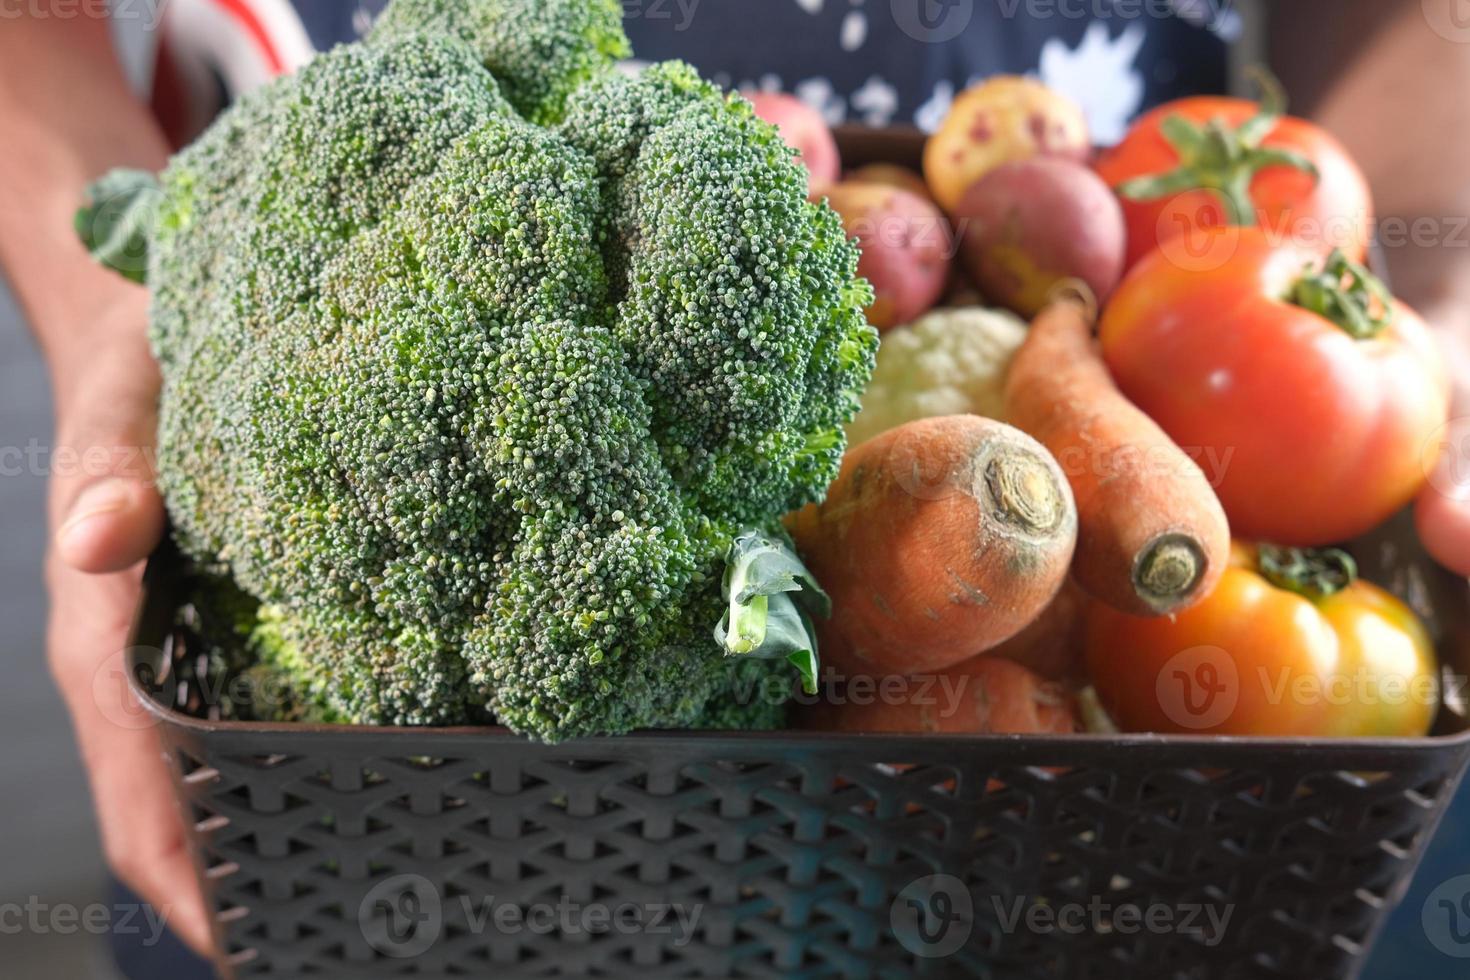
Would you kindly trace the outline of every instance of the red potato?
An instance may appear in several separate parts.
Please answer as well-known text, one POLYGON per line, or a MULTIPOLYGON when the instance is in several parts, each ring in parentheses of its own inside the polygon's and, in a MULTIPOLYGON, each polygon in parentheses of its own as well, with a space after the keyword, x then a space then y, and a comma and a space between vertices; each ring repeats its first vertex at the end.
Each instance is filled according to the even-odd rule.
POLYGON ((820 113, 796 97, 784 93, 752 92, 744 93, 754 107, 758 116, 776 126, 787 143, 798 150, 809 173, 809 188, 812 194, 820 194, 839 180, 841 168, 839 151, 830 128, 820 113))
POLYGON ((1076 514, 1067 480, 1051 456, 1031 438, 1006 425, 970 414, 918 420, 892 429, 849 450, 825 501, 789 515, 786 523, 810 571, 832 597, 833 616, 818 625, 822 661, 845 675, 902 676, 943 671, 1005 642, 1031 623, 1053 599, 1067 572, 1075 546, 1076 514))
POLYGON ((942 297, 950 280, 954 250, 949 223, 941 212, 927 200, 902 189, 876 184, 844 182, 830 189, 827 200, 841 216, 848 236, 858 241, 862 251, 858 272, 872 283, 876 299, 866 312, 870 323, 881 330, 908 323, 932 309, 942 297))
POLYGON ((926 144, 923 163, 925 176, 935 200, 947 211, 953 211, 971 185, 1002 164, 1042 156, 1057 156, 1085 162, 1092 152, 1085 118, 1079 107, 1034 79, 1012 76, 1000 76, 971 87, 957 96, 945 120, 926 144))
POLYGON ((831 698, 801 708, 794 715, 799 726, 814 730, 857 733, 1036 734, 1073 734, 1083 729, 1077 701, 1062 684, 1052 682, 1011 661, 982 655, 937 674, 915 678, 853 679, 831 689, 831 698))
POLYGON ((960 239, 962 263, 987 299, 1032 318, 1044 307, 1058 283, 1072 278, 1085 282, 1099 301, 1105 301, 1121 281, 1127 249, 1127 234, 1123 211, 1112 191, 1093 171, 1078 162, 1057 158, 1038 158, 1001 165, 969 188, 952 212, 960 239))
POLYGON ((852 171, 844 179, 849 183, 875 184, 892 187, 908 191, 932 202, 932 196, 922 176, 913 170, 896 164, 877 163, 868 165, 852 171))

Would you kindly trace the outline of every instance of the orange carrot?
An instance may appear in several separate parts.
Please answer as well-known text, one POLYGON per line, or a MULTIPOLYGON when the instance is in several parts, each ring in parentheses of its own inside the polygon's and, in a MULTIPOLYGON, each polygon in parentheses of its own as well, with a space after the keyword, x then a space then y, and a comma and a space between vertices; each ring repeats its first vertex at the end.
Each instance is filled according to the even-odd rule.
POLYGON ((795 715, 798 724, 807 729, 841 732, 979 734, 1071 734, 1083 730, 1077 700, 1062 683, 1047 680, 1015 662, 990 656, 979 656, 937 674, 910 678, 891 677, 864 684, 849 678, 846 683, 826 688, 831 697, 799 709, 795 715))
POLYGON ((1155 423, 1117 391, 1092 341, 1092 322, 1084 303, 1062 298, 1041 313, 1011 367, 1006 391, 1007 415, 1013 423, 1042 442, 1059 461, 1072 486, 1079 512, 1079 537, 1074 572, 1080 585, 1091 595, 1124 612, 1141 616, 1165 615, 1183 610, 1209 593, 1228 563, 1231 539, 1225 513, 1203 472, 1155 423))
POLYGON ((1075 546, 1076 514, 1067 481, 1053 459, 1033 439, 1001 423, 968 415, 919 420, 889 431, 851 449, 825 501, 791 515, 787 524, 808 567, 833 600, 833 617, 819 625, 822 661, 847 673, 875 676, 908 675, 944 670, 1004 642, 1032 621, 1054 596, 1064 578, 1075 546))
POLYGON ((1078 683, 1086 679, 1085 648, 1085 613, 1090 599, 1069 575, 1052 603, 1034 621, 1014 637, 990 651, 989 656, 1009 660, 1025 667, 1048 680, 1078 683))

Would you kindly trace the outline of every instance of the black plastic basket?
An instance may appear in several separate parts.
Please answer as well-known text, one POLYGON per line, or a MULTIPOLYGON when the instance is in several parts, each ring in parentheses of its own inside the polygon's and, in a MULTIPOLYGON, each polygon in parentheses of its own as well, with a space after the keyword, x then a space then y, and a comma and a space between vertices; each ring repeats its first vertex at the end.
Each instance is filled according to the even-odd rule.
MULTIPOLYGON (((214 918, 221 974, 232 977, 949 977, 1044 980, 1348 980, 1356 975, 1382 921, 1399 898, 1470 761, 1470 734, 1460 711, 1444 710, 1434 738, 1397 741, 1266 740, 1137 736, 1040 737, 654 733, 545 746, 493 729, 408 730, 203 721, 174 710, 190 650, 173 635, 181 594, 176 561, 158 558, 150 568, 128 673, 166 745, 214 918)), ((1424 564, 1403 521, 1356 550, 1368 574, 1435 616, 1446 669, 1470 674, 1468 586, 1424 564)), ((920 143, 914 136, 841 134, 848 161, 912 160, 920 143)))
MULTIPOLYGON (((171 709, 187 646, 172 635, 180 596, 175 561, 154 562, 129 672, 173 763, 227 976, 836 977, 964 976, 1012 980, 1267 978, 1333 980, 1355 976, 1381 922, 1402 894, 1470 759, 1470 738, 1459 715, 1445 711, 1437 737, 1402 741, 1328 741, 1155 737, 840 736, 816 733, 654 733, 543 746, 495 729, 397 729, 202 721, 171 709), (1171 917, 1163 926, 1140 925, 1143 913, 1171 917)), ((1400 561, 1393 538, 1359 550, 1371 574, 1440 612, 1446 665, 1462 675, 1470 666, 1464 583, 1411 564, 1374 565, 1374 554, 1400 561)))

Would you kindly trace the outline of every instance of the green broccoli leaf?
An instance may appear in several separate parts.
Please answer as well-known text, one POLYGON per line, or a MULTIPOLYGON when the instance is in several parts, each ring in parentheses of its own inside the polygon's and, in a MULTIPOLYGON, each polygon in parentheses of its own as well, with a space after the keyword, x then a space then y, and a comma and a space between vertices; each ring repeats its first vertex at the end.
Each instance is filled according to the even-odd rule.
POLYGON ((722 592, 727 607, 713 634, 728 655, 770 659, 785 659, 798 669, 806 693, 816 693, 818 662, 813 616, 829 617, 832 603, 787 540, 757 531, 746 531, 735 539, 728 554, 722 592))
POLYGON ((75 229, 82 242, 98 262, 140 285, 146 281, 149 248, 155 217, 163 195, 158 178, 150 172, 116 168, 88 186, 85 203, 75 214, 75 229))

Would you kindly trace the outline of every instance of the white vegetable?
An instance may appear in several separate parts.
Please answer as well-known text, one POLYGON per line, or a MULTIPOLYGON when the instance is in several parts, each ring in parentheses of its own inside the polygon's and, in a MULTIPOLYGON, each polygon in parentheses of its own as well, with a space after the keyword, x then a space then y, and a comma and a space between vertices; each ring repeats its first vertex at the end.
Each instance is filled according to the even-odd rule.
POLYGON ((890 429, 918 419, 957 414, 974 414, 1003 421, 1005 377, 1012 359, 1026 337, 1027 324, 1010 313, 977 307, 936 310, 910 324, 884 332, 873 378, 862 400, 862 410, 847 431, 852 446, 890 429))

